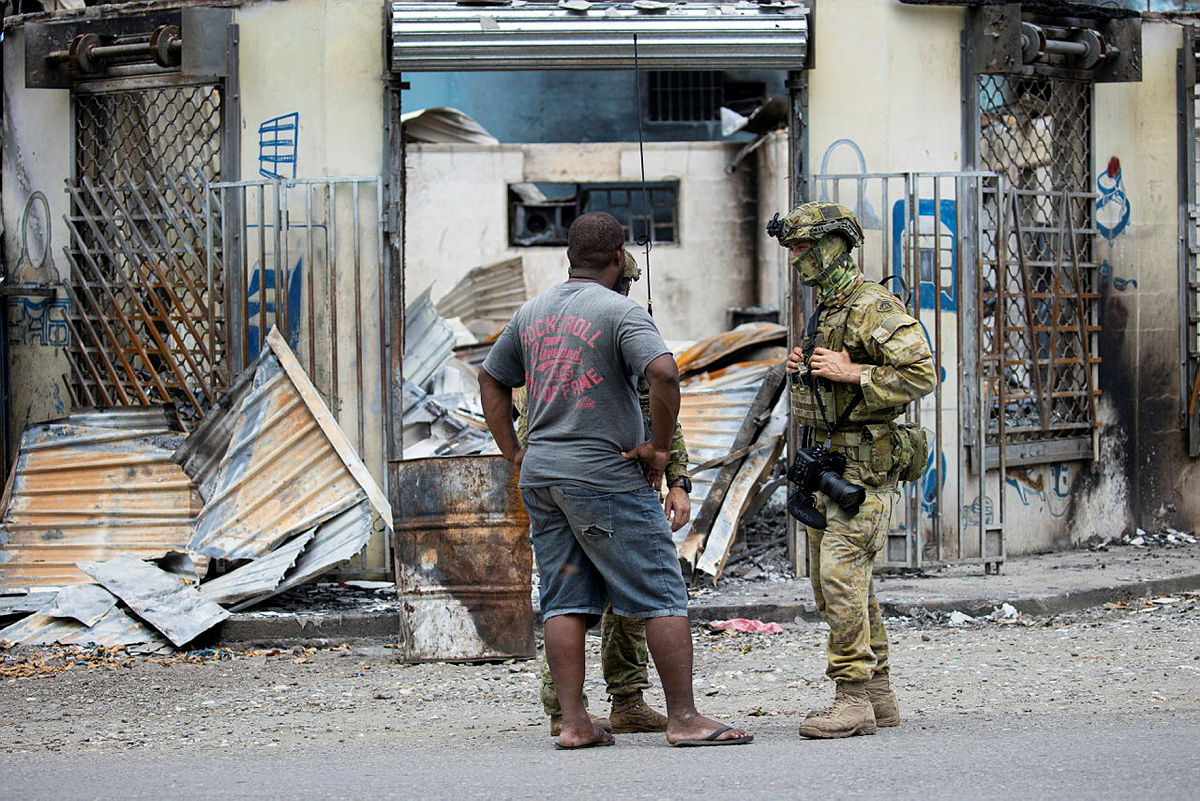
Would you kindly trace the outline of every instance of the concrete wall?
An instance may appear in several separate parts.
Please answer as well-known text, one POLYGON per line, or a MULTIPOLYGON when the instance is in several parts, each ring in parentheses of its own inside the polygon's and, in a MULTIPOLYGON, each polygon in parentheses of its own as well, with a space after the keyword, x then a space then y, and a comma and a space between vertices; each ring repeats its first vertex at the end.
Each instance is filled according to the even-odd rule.
MULTIPOLYGON (((62 220, 70 206, 65 184, 71 173, 72 153, 70 95, 66 90, 25 89, 25 41, 23 29, 6 31, 0 54, 3 58, 3 195, 4 263, 10 281, 66 282, 70 269, 61 251, 70 240, 62 220), (24 233, 30 256, 37 261, 48 246, 52 267, 39 275, 18 261, 24 233), (28 218, 28 231, 23 232, 22 221, 28 199, 33 192, 42 192, 50 207, 48 231, 43 206, 35 203, 28 218)), ((71 404, 64 380, 68 368, 58 326, 50 327, 48 321, 61 322, 67 300, 61 289, 54 299, 18 296, 7 300, 10 324, 27 321, 21 336, 10 346, 8 416, 10 441, 14 447, 25 424, 57 418, 69 413, 71 404)))
MULTIPOLYGON (((1102 177, 1112 156, 1120 159, 1119 188, 1124 190, 1130 212, 1128 226, 1100 246, 1100 255, 1108 264, 1104 286, 1104 363, 1101 388, 1128 443, 1132 512, 1138 525, 1149 530, 1167 524, 1190 530, 1200 524, 1200 464, 1186 455, 1186 434, 1181 429, 1179 328, 1181 299, 1178 292, 1179 190, 1177 148, 1176 53, 1182 42, 1180 26, 1162 21, 1147 21, 1143 26, 1143 77, 1140 83, 1097 86, 1095 97, 1095 174, 1102 177)), ((1102 178, 1100 189, 1113 186, 1112 179, 1102 178)))
MULTIPOLYGON (((877 0, 818 1, 814 23, 815 69, 809 72, 809 170, 821 172, 822 158, 832 143, 847 138, 858 144, 865 158, 867 172, 960 170, 962 162, 962 119, 960 61, 960 34, 965 16, 961 8, 912 6, 877 0)), ((824 171, 832 173, 859 172, 861 167, 851 149, 839 146, 830 156, 824 171)), ((814 198, 820 196, 821 187, 811 188, 814 198)))
MULTIPOLYGON (((406 263, 406 297, 412 299, 431 285, 434 300, 447 292, 470 268, 521 255, 524 259, 527 290, 531 296, 566 278, 565 246, 509 247, 507 186, 521 182, 636 182, 641 179, 637 144, 535 144, 494 146, 431 144, 410 145, 407 156, 406 263)), ((645 147, 647 181, 679 181, 679 244, 655 244, 650 257, 655 319, 667 340, 692 340, 725 330, 728 308, 754 303, 754 213, 747 169, 727 176, 723 169, 738 149, 729 143, 690 143, 648 143, 645 147)), ((646 276, 633 287, 632 298, 646 303, 646 276)), ((644 252, 638 248, 634 253, 645 267, 644 252)))
POLYGON ((378 4, 339 0, 290 0, 286 3, 261 3, 242 6, 235 13, 240 35, 240 71, 243 126, 242 149, 242 177, 251 179, 259 175, 258 126, 268 119, 291 113, 298 114, 296 178, 379 175, 383 161, 383 80, 382 41, 383 11, 378 4))

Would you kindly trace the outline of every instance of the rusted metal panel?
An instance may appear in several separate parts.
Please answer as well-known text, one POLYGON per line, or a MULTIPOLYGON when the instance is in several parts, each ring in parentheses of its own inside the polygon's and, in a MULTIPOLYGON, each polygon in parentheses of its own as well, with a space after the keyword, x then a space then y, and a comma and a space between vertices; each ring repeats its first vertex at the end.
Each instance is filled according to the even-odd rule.
POLYGON ((732 330, 701 340, 685 350, 676 358, 681 375, 691 374, 712 366, 757 346, 773 344, 783 344, 786 340, 786 328, 778 324, 761 322, 743 324, 732 330))
POLYGON ((185 472, 170 459, 179 436, 147 418, 148 429, 126 424, 135 419, 117 414, 119 428, 81 426, 68 422, 40 424, 26 431, 6 495, 4 523, 0 524, 0 590, 41 586, 63 586, 92 580, 75 566, 78 561, 102 560, 122 552, 150 558, 185 549, 191 533, 191 522, 202 501, 185 472))
POLYGON ((405 661, 480 660, 533 657, 534 651, 531 587, 532 553, 527 516, 520 501, 513 469, 502 456, 470 456, 403 461, 396 464, 396 573, 401 602, 401 654, 405 661))
POLYGON ((190 547, 207 555, 233 559, 257 558, 297 533, 320 524, 366 500, 388 528, 392 522, 390 505, 279 333, 273 328, 255 367, 252 387, 238 407, 218 412, 237 416, 233 426, 215 426, 205 431, 229 430, 230 440, 216 469, 205 483, 206 503, 197 520, 190 547))

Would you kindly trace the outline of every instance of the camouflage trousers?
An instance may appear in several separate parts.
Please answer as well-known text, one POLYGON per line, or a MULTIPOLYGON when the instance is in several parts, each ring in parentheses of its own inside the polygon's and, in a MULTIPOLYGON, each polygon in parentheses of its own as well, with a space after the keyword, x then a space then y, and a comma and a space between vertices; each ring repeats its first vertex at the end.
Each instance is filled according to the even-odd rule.
POLYGON ((857 514, 850 518, 837 504, 827 503, 824 495, 817 493, 817 506, 828 516, 826 530, 807 529, 809 572, 817 608, 830 628, 827 646, 827 675, 836 681, 867 681, 875 674, 889 672, 889 651, 887 634, 874 589, 872 571, 874 562, 884 544, 894 506, 899 497, 899 491, 893 482, 877 487, 863 485, 852 462, 844 473, 845 479, 864 486, 866 496, 857 514))
MULTIPOLYGON (((648 652, 645 630, 646 620, 616 616, 608 604, 601 620, 601 656, 602 670, 607 686, 607 692, 609 696, 626 695, 645 690, 650 686, 648 678, 648 652)), ((547 716, 557 716, 561 714, 561 708, 547 659, 543 649, 541 668, 541 699, 547 716)), ((588 702, 585 694, 583 701, 585 708, 588 702)))

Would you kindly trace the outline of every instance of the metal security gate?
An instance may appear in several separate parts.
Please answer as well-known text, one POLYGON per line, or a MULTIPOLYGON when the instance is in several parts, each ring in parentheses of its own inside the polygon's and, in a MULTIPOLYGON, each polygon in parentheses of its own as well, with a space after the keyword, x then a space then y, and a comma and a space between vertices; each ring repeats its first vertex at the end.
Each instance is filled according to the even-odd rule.
POLYGON ((383 414, 389 394, 382 366, 387 333, 382 243, 382 183, 376 176, 214 183, 207 185, 203 216, 209 240, 203 251, 210 271, 229 276, 229 362, 238 370, 257 356, 271 327, 278 328, 376 479, 383 485, 383 414))
POLYGON ((890 532, 881 563, 885 567, 915 568, 948 560, 996 565, 1004 559, 1003 507, 980 514, 981 500, 1003 483, 998 464, 981 471, 970 457, 984 448, 990 410, 995 403, 984 377, 992 341, 984 330, 991 325, 979 278, 992 265, 1013 260, 1002 250, 1009 240, 997 234, 998 198, 1008 197, 1003 177, 990 172, 954 173, 813 174, 811 182, 815 198, 842 203, 853 210, 864 228, 864 244, 857 252, 866 279, 879 281, 901 297, 928 337, 939 379, 932 394, 909 406, 907 420, 926 429, 931 451, 921 479, 902 485, 903 502, 890 532))
POLYGON ((221 90, 212 84, 115 91, 74 90, 75 179, 67 186, 71 199, 66 256, 71 266, 68 362, 71 370, 69 389, 75 406, 174 405, 184 423, 197 421, 231 380, 225 346, 227 334, 223 273, 211 271, 205 257, 204 183, 219 176, 221 163, 221 90))

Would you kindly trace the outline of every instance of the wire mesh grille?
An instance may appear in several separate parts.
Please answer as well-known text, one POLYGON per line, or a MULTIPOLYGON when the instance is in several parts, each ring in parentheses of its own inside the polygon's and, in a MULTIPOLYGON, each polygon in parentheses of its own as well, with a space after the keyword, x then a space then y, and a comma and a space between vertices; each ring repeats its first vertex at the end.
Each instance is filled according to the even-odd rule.
POLYGON ((78 405, 116 405, 175 404, 183 421, 197 420, 230 382, 224 348, 227 340, 220 232, 208 230, 204 183, 218 177, 220 157, 220 92, 215 86, 166 88, 75 95, 76 181, 69 187, 72 213, 67 221, 71 239, 67 254, 72 267, 70 324, 73 336, 69 353, 72 400, 78 405))
POLYGON ((1051 79, 985 75, 979 77, 980 126, 978 144, 982 168, 1005 176, 1010 191, 988 193, 983 197, 980 353, 985 382, 989 443, 1060 439, 1089 435, 1096 422, 1096 373, 1099 326, 1098 264, 1093 260, 1095 196, 1090 189, 1090 92, 1087 84, 1051 79))

